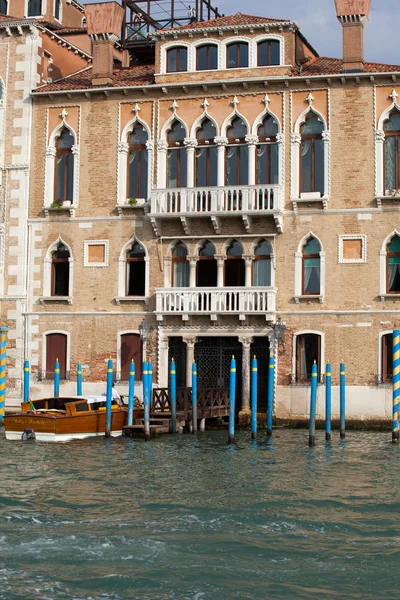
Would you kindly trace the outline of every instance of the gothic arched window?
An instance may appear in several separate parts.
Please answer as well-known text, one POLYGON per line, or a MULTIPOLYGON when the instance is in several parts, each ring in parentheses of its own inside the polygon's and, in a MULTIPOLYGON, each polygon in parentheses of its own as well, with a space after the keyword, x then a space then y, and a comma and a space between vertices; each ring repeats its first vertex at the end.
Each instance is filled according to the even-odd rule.
POLYGON ((196 265, 196 287, 217 287, 217 261, 215 257, 215 247, 213 243, 207 240, 202 245, 199 251, 199 256, 196 265))
POLYGON ((168 148, 167 155, 167 188, 179 188, 186 187, 187 179, 187 154, 186 149, 184 146, 185 130, 181 122, 175 119, 167 135, 168 148))
POLYGON ((325 186, 324 147, 324 142, 322 136, 324 129, 324 124, 314 113, 310 113, 305 122, 302 126, 300 131, 301 135, 301 143, 300 154, 301 158, 300 177, 300 189, 301 193, 319 192, 323 197, 325 186))
POLYGON ((274 117, 268 114, 264 119, 262 123, 258 128, 257 133, 259 140, 259 144, 257 149, 256 180, 257 184, 277 184, 279 181, 279 145, 276 137, 279 130, 278 125, 274 117))
POLYGON ((74 138, 69 129, 64 128, 56 141, 56 154, 55 167, 54 190, 54 200, 59 201, 68 200, 73 201, 74 162, 73 158, 72 147, 74 144, 74 138))
POLYGON ((245 284, 245 262, 243 258, 243 246, 239 241, 233 240, 227 249, 225 264, 225 286, 231 287, 244 286, 245 284))
POLYGON ((387 293, 390 294, 390 293, 399 294, 400 292, 400 235, 394 235, 387 246, 387 293))
POLYGON ((214 124, 210 119, 205 118, 202 123, 196 134, 197 144, 195 158, 195 167, 196 187, 204 187, 217 186, 218 162, 217 148, 214 142, 215 137, 217 132, 214 124))
POLYGON ((228 146, 226 148, 226 185, 232 186, 239 185, 248 185, 248 147, 245 138, 247 134, 247 127, 243 120, 238 116, 233 119, 231 124, 227 129, 228 146))
POLYGON ((181 242, 177 242, 174 247, 172 253, 172 283, 173 287, 189 287, 189 263, 187 257, 187 247, 181 242))
POLYGON ((146 145, 148 138, 147 133, 143 126, 137 123, 128 135, 128 142, 129 146, 128 157, 127 186, 127 198, 136 198, 147 199, 148 193, 148 151, 146 145))
POLYGON ((317 239, 310 236, 303 247, 303 250, 302 295, 319 295, 321 287, 321 262, 320 257, 321 247, 317 239))
POLYGON ((138 242, 134 242, 126 254, 126 296, 145 296, 146 282, 146 270, 145 251, 142 245, 138 242))
POLYGON ((70 253, 68 248, 61 242, 60 242, 55 250, 52 254, 52 262, 51 291, 51 296, 69 296, 70 265, 70 253))
POLYGON ((261 240, 256 247, 254 252, 253 267, 253 287, 262 286, 267 287, 271 286, 271 257, 272 249, 270 243, 266 240, 261 240))
POLYGON ((385 137, 384 154, 385 186, 385 190, 396 190, 400 189, 400 112, 396 110, 391 113, 391 114, 388 120, 384 124, 385 137))

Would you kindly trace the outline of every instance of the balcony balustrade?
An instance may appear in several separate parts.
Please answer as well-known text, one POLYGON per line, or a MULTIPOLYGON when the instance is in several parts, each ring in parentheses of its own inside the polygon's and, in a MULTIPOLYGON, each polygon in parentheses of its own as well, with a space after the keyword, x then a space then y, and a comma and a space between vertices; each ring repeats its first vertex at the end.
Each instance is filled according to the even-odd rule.
POLYGON ((245 287, 239 288, 235 287, 225 287, 223 288, 164 288, 156 290, 156 314, 157 320, 162 321, 165 316, 182 316, 182 320, 187 320, 190 315, 208 315, 213 320, 217 320, 218 315, 237 315, 241 321, 250 315, 265 315, 266 320, 270 320, 276 309, 276 288, 268 287, 245 287))
POLYGON ((258 185, 254 186, 237 186, 215 187, 156 189, 151 191, 151 202, 150 217, 157 235, 157 219, 164 218, 180 218, 186 234, 190 232, 187 219, 194 217, 210 217, 215 230, 218 234, 220 229, 219 217, 236 216, 242 217, 246 231, 250 231, 252 216, 260 216, 273 215, 279 233, 282 229, 283 194, 280 185, 258 185))

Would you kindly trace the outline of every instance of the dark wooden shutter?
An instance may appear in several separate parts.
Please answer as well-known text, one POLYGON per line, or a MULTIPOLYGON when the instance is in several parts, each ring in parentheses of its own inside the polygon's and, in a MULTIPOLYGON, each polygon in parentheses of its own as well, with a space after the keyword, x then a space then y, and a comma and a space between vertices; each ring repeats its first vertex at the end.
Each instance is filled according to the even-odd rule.
POLYGON ((142 342, 138 334, 129 333, 121 336, 121 380, 129 380, 130 365, 133 358, 135 362, 135 380, 139 382, 142 378, 142 342))
POLYGON ((67 345, 67 336, 64 334, 55 333, 46 335, 46 378, 54 379, 54 374, 55 362, 58 357, 60 365, 60 375, 61 379, 66 379, 66 367, 67 345))

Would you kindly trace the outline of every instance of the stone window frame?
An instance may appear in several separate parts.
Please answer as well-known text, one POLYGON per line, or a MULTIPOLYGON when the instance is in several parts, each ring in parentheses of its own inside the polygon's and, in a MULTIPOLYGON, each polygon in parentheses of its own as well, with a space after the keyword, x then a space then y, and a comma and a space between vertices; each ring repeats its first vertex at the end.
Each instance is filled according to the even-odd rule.
MULTIPOLYGON (((153 157, 153 140, 151 134, 151 129, 144 120, 141 119, 137 114, 126 124, 122 132, 118 143, 117 150, 117 206, 129 206, 129 200, 127 197, 127 187, 128 167, 127 163, 129 150, 128 137, 135 125, 140 124, 146 131, 148 138, 146 145, 148 155, 147 192, 148 198, 139 199, 139 205, 145 203, 151 197, 152 181, 153 157)), ((139 104, 134 108, 140 110, 139 104)))
POLYGON ((364 234, 344 234, 342 235, 338 235, 338 264, 365 264, 367 261, 367 236, 364 234), (362 240, 362 257, 359 259, 348 259, 344 258, 343 253, 343 240, 362 240))
POLYGON ((382 302, 386 300, 396 300, 400 299, 400 292, 387 294, 387 246, 395 235, 400 236, 400 232, 396 229, 395 229, 384 239, 382 245, 381 249, 379 253, 379 295, 382 302))
POLYGON ((59 15, 58 19, 55 15, 55 12, 56 0, 53 0, 53 16, 55 20, 56 21, 61 24, 62 24, 63 16, 63 4, 62 0, 60 0, 60 8, 59 15))
POLYGON ((297 202, 322 202, 324 208, 327 208, 327 202, 329 201, 331 193, 331 178, 330 174, 331 150, 331 137, 326 120, 319 111, 312 106, 312 99, 309 106, 300 114, 295 123, 293 132, 290 136, 291 142, 291 199, 293 204, 294 210, 297 210, 297 202), (315 114, 316 117, 321 120, 324 127, 322 134, 322 138, 324 143, 324 193, 322 197, 316 193, 300 193, 300 158, 301 134, 300 130, 302 125, 306 122, 307 117, 310 112, 315 114))
POLYGON ((388 330, 383 330, 379 332, 378 337, 378 360, 377 383, 379 385, 392 385, 392 383, 388 381, 382 381, 383 375, 383 362, 382 343, 383 337, 389 334, 393 334, 393 329, 388 330))
POLYGON ((301 240, 295 253, 295 290, 294 297, 297 304, 301 301, 313 300, 318 299, 321 304, 324 302, 325 296, 325 286, 326 264, 326 256, 321 239, 310 230, 301 240), (321 250, 320 251, 320 293, 315 295, 303 295, 302 281, 303 265, 303 247, 311 236, 319 242, 321 250))
POLYGON ((84 267, 108 267, 109 253, 109 240, 84 240, 84 267), (88 257, 89 252, 88 249, 91 246, 97 246, 99 245, 103 245, 105 249, 104 256, 104 262, 98 263, 93 263, 89 262, 88 257))
POLYGON ((56 147, 56 142, 64 129, 69 130, 74 139, 74 143, 72 146, 74 173, 72 201, 72 207, 77 207, 79 203, 79 152, 78 137, 75 131, 67 122, 64 117, 61 123, 53 130, 50 136, 48 144, 46 148, 45 173, 44 198, 44 207, 47 208, 51 207, 55 199, 54 196, 55 169, 56 147))
POLYGON ((385 137, 384 124, 389 119, 391 111, 398 110, 400 114, 400 105, 397 101, 398 96, 394 88, 390 97, 393 99, 391 105, 384 110, 379 117, 377 127, 375 131, 375 195, 379 209, 381 206, 381 201, 387 199, 400 198, 400 194, 391 195, 387 193, 390 191, 385 189, 385 170, 384 166, 385 152, 384 154, 385 137))
POLYGON ((179 73, 208 72, 241 69, 248 68, 265 69, 281 67, 285 65, 285 39, 282 35, 266 33, 255 37, 251 37, 243 35, 232 36, 222 40, 219 40, 214 37, 204 38, 191 42, 176 39, 160 46, 160 74, 174 75, 167 71, 167 51, 174 47, 186 47, 188 55, 187 64, 187 70, 179 73), (257 62, 258 50, 258 44, 263 41, 267 41, 272 40, 279 41, 280 45, 280 61, 279 65, 263 66, 258 66, 257 62), (248 67, 237 67, 233 69, 227 69, 226 61, 227 51, 227 46, 237 42, 243 42, 248 44, 249 50, 249 62, 248 67), (206 44, 215 44, 218 48, 218 65, 217 69, 197 71, 196 66, 197 47, 206 44))
POLYGON ((292 368, 291 379, 292 383, 296 383, 297 385, 310 386, 310 382, 297 382, 297 338, 302 335, 308 335, 308 334, 320 336, 320 358, 321 364, 317 366, 319 366, 319 378, 320 382, 324 382, 325 372, 325 333, 321 331, 317 330, 308 329, 300 330, 294 332, 292 338, 292 368))
POLYGON ((144 243, 134 234, 123 246, 118 261, 118 294, 114 299, 116 303, 133 301, 136 302, 144 302, 148 305, 150 293, 150 258, 148 250, 144 243), (126 278, 127 276, 126 271, 127 267, 126 252, 134 243, 140 244, 144 250, 145 254, 144 263, 145 261, 145 292, 144 296, 126 296, 126 278))
POLYGON ((56 240, 48 248, 45 256, 43 260, 43 295, 40 299, 41 302, 55 302, 66 301, 70 304, 72 304, 73 292, 73 270, 74 262, 72 250, 69 244, 64 241, 60 234, 56 240), (51 293, 52 267, 52 255, 60 243, 64 245, 68 250, 70 254, 69 263, 69 287, 68 296, 64 297, 60 296, 52 296, 51 293))
MULTIPOLYGON (((28 15, 28 8, 29 0, 25 0, 24 5, 24 13, 25 17, 23 18, 31 19, 44 18, 46 14, 47 10, 47 0, 41 0, 41 15, 29 16, 28 15)), ((9 2, 9 0, 8 0, 8 4, 9 2)))
POLYGON ((71 334, 69 331, 58 329, 53 330, 48 330, 42 333, 42 373, 46 373, 47 369, 46 367, 47 351, 47 336, 53 334, 60 334, 65 335, 67 339, 66 362, 66 373, 70 373, 71 361, 71 334))

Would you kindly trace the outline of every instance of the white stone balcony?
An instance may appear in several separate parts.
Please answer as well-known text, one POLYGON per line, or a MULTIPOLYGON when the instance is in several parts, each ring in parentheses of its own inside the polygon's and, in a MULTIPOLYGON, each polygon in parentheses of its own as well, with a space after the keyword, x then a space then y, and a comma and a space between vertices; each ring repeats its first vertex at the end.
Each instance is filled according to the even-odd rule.
POLYGON ((186 234, 190 234, 190 219, 197 217, 210 217, 216 233, 221 233, 220 218, 225 218, 230 216, 241 217, 247 232, 251 231, 252 218, 271 215, 275 221, 278 233, 282 232, 283 191, 280 185, 257 185, 255 186, 240 186, 156 189, 151 191, 151 206, 149 215, 156 235, 159 235, 159 229, 158 220, 168 218, 179 218, 186 234))
POLYGON ((213 322, 221 315, 237 315, 240 320, 245 320, 248 315, 264 315, 267 321, 271 320, 276 310, 276 297, 277 289, 272 287, 225 287, 223 288, 164 288, 156 290, 156 319, 161 322, 166 316, 181 316, 183 320, 188 320, 189 316, 202 315, 208 315, 213 322))

